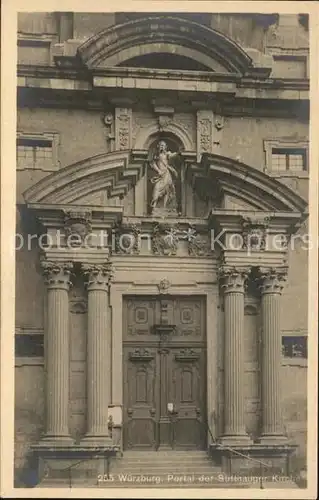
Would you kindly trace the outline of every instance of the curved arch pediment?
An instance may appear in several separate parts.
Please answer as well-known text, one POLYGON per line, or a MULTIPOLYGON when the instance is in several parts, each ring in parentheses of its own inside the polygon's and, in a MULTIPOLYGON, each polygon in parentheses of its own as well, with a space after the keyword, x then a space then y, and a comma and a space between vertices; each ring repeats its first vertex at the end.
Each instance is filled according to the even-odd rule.
MULTIPOLYGON (((135 150, 131 151, 120 151, 98 155, 66 167, 46 177, 30 188, 24 194, 26 203, 57 204, 81 204, 84 198, 105 190, 109 198, 126 195, 131 187, 135 185, 145 175, 145 165, 148 155, 148 151, 135 150)), ((266 210, 303 213, 306 209, 307 205, 306 201, 282 183, 257 169, 232 159, 214 154, 204 154, 200 162, 190 164, 188 177, 191 181, 195 189, 206 189, 206 195, 210 195, 213 188, 217 186, 219 191, 234 198, 255 210, 266 210)))
POLYGON ((214 154, 205 153, 202 157, 201 164, 190 167, 193 183, 195 187, 198 182, 202 182, 205 186, 217 185, 220 191, 237 199, 257 210, 267 210, 303 213, 306 209, 307 205, 306 201, 285 185, 261 171, 255 168, 233 159, 214 154))
POLYGON ((106 190, 108 197, 125 196, 132 185, 135 185, 137 181, 141 178, 144 172, 144 165, 147 152, 135 152, 133 155, 131 151, 119 151, 115 152, 102 154, 89 158, 66 167, 46 177, 30 188, 24 193, 24 197, 27 203, 66 204, 71 204, 75 203, 89 195, 106 190))
POLYGON ((175 52, 182 56, 193 58, 206 66, 208 70, 212 71, 236 73, 241 75, 247 72, 249 68, 253 68, 253 62, 251 58, 239 45, 223 34, 213 29, 195 22, 179 18, 163 16, 158 16, 150 18, 141 18, 108 28, 88 39, 78 49, 78 54, 84 64, 90 67, 115 66, 135 57, 153 52, 167 52, 172 45, 175 52))

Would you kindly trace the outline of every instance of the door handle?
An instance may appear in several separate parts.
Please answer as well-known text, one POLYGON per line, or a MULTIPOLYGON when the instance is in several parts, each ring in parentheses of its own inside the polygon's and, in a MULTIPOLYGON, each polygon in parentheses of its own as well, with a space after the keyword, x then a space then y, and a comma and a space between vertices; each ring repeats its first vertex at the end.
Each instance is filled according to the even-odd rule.
POLYGON ((150 411, 151 416, 154 416, 156 412, 156 409, 154 408, 153 407, 150 411))

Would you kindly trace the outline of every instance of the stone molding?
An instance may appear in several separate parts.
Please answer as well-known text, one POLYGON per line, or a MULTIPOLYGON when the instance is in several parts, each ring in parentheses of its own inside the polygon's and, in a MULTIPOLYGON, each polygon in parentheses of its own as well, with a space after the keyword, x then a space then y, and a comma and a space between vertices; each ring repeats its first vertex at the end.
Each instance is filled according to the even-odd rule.
POLYGON ((79 46, 77 52, 78 56, 87 67, 92 68, 103 67, 112 56, 118 54, 117 65, 121 62, 121 52, 126 51, 124 57, 131 58, 141 53, 137 49, 145 44, 152 34, 151 42, 156 45, 168 41, 179 47, 184 49, 184 55, 188 55, 190 51, 196 51, 206 57, 206 65, 208 69, 216 69, 216 53, 219 53, 219 65, 226 72, 249 75, 258 70, 261 77, 267 77, 271 68, 255 67, 252 58, 247 53, 228 37, 208 27, 185 19, 172 17, 165 15, 159 15, 151 18, 146 17, 107 28, 91 37, 79 46), (206 49, 204 53, 203 46, 206 49))

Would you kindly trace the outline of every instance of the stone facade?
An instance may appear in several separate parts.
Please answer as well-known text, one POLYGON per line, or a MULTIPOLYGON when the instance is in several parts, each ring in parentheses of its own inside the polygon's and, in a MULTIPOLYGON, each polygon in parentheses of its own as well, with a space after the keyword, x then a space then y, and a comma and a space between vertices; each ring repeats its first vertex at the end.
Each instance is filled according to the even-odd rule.
MULTIPOLYGON (((173 362, 196 371, 197 348, 205 351, 206 412, 200 418, 205 428, 205 448, 227 468, 227 447, 269 461, 270 466, 282 468, 289 455, 292 469, 306 467, 307 317, 307 256, 302 239, 307 230, 308 165, 290 171, 289 154, 308 158, 308 26, 296 16, 220 14, 202 14, 196 25, 190 16, 119 14, 23 13, 18 16, 18 109, 17 234, 21 235, 16 261, 16 435, 15 464, 17 483, 25 485, 34 455, 40 459, 40 474, 44 463, 65 463, 97 453, 122 453, 127 448, 124 414, 130 410, 125 399, 123 349, 127 344, 123 306, 127 296, 157 298, 163 310, 163 298, 191 297, 205 301, 203 344, 197 344, 195 332, 193 351, 181 344, 173 362), (159 161, 155 149, 161 139, 175 156, 176 181, 172 174, 177 209, 170 213, 161 204, 152 212, 150 202, 155 183, 151 164, 159 161), (287 167, 284 172, 275 166, 275 155, 285 155, 287 167), (275 245, 278 235, 283 235, 290 244, 275 245), (149 29, 153 31, 152 44, 144 41, 149 29), (215 246, 213 236, 222 233, 221 239, 215 246), (160 61, 164 52, 168 69, 160 61)), ((153 366, 152 339, 146 337, 129 362, 153 366)), ((157 335, 180 335, 162 311, 157 335)))

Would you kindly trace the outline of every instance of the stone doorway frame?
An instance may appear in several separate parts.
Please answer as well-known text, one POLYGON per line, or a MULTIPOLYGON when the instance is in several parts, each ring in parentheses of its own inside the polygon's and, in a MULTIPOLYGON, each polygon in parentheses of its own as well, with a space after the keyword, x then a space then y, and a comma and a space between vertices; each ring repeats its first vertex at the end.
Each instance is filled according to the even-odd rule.
MULTIPOLYGON (((206 303, 206 344, 207 348, 206 357, 206 403, 207 421, 214 435, 216 436, 217 430, 215 425, 214 416, 217 412, 218 404, 218 370, 220 366, 220 360, 218 354, 218 333, 220 320, 219 307, 219 292, 218 283, 214 281, 210 284, 180 285, 176 284, 171 286, 169 294, 176 296, 183 296, 195 295, 205 297, 206 303)), ((157 284, 133 284, 113 283, 110 292, 110 306, 111 310, 112 338, 111 387, 111 397, 112 407, 121 413, 121 420, 118 426, 114 429, 117 433, 117 439, 123 451, 122 415, 124 402, 123 397, 123 359, 122 355, 123 343, 123 303, 125 295, 150 295, 154 296, 159 295, 159 289, 157 284)), ((211 442, 210 433, 207 431, 207 450, 211 442)))

